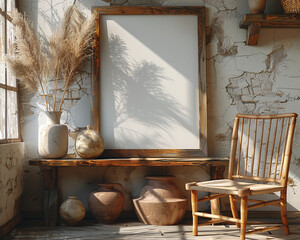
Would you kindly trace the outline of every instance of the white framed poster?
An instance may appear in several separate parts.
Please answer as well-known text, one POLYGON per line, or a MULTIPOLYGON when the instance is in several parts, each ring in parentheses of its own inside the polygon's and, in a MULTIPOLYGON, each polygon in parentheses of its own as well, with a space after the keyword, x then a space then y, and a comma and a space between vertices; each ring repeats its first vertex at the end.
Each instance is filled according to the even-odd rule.
POLYGON ((93 101, 94 125, 101 133, 105 142, 105 149, 104 156, 120 157, 125 156, 143 156, 147 157, 162 156, 180 157, 185 156, 204 156, 206 152, 206 103, 205 80, 205 59, 201 59, 204 54, 204 7, 189 8, 185 7, 163 7, 159 8, 145 7, 104 7, 95 9, 99 14, 99 18, 94 63, 94 79, 93 92, 96 96, 93 101))

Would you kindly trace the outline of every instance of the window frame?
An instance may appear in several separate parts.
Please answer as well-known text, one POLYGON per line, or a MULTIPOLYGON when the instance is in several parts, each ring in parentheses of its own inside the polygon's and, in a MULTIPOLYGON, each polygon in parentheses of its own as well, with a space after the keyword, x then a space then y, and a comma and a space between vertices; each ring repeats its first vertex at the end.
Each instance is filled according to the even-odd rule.
MULTIPOLYGON (((8 77, 8 72, 6 66, 5 69, 5 84, 1 83, 0 84, 0 88, 5 90, 5 135, 3 139, 0 139, 0 144, 7 143, 21 142, 21 134, 20 113, 20 94, 18 81, 16 81, 16 87, 11 86, 7 85, 8 77), (17 95, 17 109, 18 117, 17 115, 18 133, 18 137, 16 138, 8 138, 8 126, 7 122, 8 118, 8 110, 7 112, 8 106, 8 101, 7 103, 8 95, 8 91, 12 91, 16 93, 17 95)), ((8 51, 8 48, 7 44, 8 36, 7 30, 8 30, 7 21, 12 22, 12 17, 7 14, 7 7, 8 1, 4 0, 4 7, 6 8, 2 9, 0 6, 0 13, 4 18, 5 19, 4 24, 4 45, 5 43, 4 49, 6 55, 8 51)), ((16 1, 14 1, 15 5, 15 8, 17 8, 16 1)))

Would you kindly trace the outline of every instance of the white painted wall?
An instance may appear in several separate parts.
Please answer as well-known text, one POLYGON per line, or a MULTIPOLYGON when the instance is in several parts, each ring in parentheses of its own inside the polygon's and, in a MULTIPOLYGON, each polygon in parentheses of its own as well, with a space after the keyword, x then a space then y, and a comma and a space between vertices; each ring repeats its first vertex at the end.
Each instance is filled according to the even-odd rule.
MULTIPOLYGON (((207 26, 206 30, 207 38, 207 80, 208 102, 208 151, 210 156, 229 156, 230 141, 234 115, 238 113, 274 113, 293 112, 300 113, 300 71, 298 66, 300 53, 300 33, 298 29, 261 29, 258 45, 254 46, 245 46, 246 30, 239 28, 239 22, 243 14, 249 12, 247 1, 229 0, 216 1, 198 0, 191 0, 121 1, 115 0, 111 3, 121 2, 126 5, 139 4, 147 4, 169 6, 207 6, 207 26)), ((86 199, 88 192, 97 188, 96 184, 100 182, 121 182, 125 187, 126 195, 125 210, 132 210, 131 197, 137 195, 145 182, 144 175, 153 173, 170 174, 177 175, 176 183, 187 197, 188 193, 184 189, 184 182, 209 179, 209 170, 193 167, 180 167, 162 168, 126 167, 122 168, 110 167, 107 168, 60 168, 59 173, 59 183, 62 199, 66 199, 68 195, 77 195, 86 205, 86 199)), ((73 1, 54 0, 50 1, 23 0, 18 2, 21 10, 26 12, 32 20, 35 28, 43 36, 49 36, 50 31, 56 26, 64 11, 73 1)), ((22 97, 22 132, 26 147, 26 160, 37 156, 37 141, 38 119, 40 112, 38 97, 24 93, 22 97)), ((72 131, 89 123, 90 69, 88 68, 80 84, 83 89, 77 92, 81 96, 79 101, 66 102, 63 120, 72 131)), ((42 208, 43 183, 39 167, 31 167, 26 165, 25 178, 24 211, 39 212, 42 208)), ((298 200, 300 195, 300 125, 297 123, 290 175, 290 186, 288 192, 288 211, 300 211, 300 204, 298 200)), ((87 15, 91 5, 105 6, 107 2, 80 0, 82 8, 87 15)), ((267 12, 280 12, 279 0, 268 1, 267 12)), ((69 153, 74 153, 74 141, 70 139, 69 153)))

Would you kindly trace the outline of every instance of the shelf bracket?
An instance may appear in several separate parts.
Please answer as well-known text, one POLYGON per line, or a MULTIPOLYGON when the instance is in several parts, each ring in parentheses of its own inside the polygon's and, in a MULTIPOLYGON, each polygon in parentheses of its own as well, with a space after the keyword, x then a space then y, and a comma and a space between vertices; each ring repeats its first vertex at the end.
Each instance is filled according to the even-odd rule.
POLYGON ((244 28, 248 30, 246 44, 249 45, 256 45, 258 41, 258 39, 259 33, 261 28, 300 28, 300 14, 245 14, 243 18, 241 19, 240 24, 240 28, 244 28))
POLYGON ((248 26, 247 40, 246 43, 248 45, 256 45, 258 41, 258 38, 261 26, 262 26, 261 22, 251 22, 248 26))

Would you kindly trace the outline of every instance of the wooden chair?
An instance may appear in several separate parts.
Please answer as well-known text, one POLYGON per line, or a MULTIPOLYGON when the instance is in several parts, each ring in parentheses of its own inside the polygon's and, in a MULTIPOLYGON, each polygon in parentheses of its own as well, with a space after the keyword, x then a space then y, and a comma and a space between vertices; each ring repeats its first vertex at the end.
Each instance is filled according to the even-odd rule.
POLYGON ((288 175, 291 157, 294 131, 297 114, 291 113, 292 114, 269 115, 255 115, 237 114, 235 119, 232 136, 230 158, 228 174, 228 179, 215 180, 202 182, 194 182, 186 184, 186 189, 191 191, 192 212, 193 220, 193 236, 198 235, 198 217, 204 217, 213 219, 203 224, 217 223, 228 221, 236 223, 236 226, 240 228, 240 239, 244 240, 246 234, 268 231, 284 227, 286 234, 289 234, 286 208, 288 175), (247 216, 248 210, 266 206, 269 205, 280 206, 283 225, 262 228, 246 232, 247 216), (220 198, 225 196, 229 196, 230 204, 233 217, 229 217, 216 214, 211 214, 198 211, 198 203, 220 198), (267 200, 265 201, 249 198, 251 196, 263 194, 268 194, 280 191, 280 198, 275 200, 267 200), (213 193, 209 196, 198 199, 197 194, 198 191, 213 193), (240 201, 240 217, 239 219, 236 205, 236 201, 240 201), (248 206, 248 202, 253 202, 254 204, 248 206))

